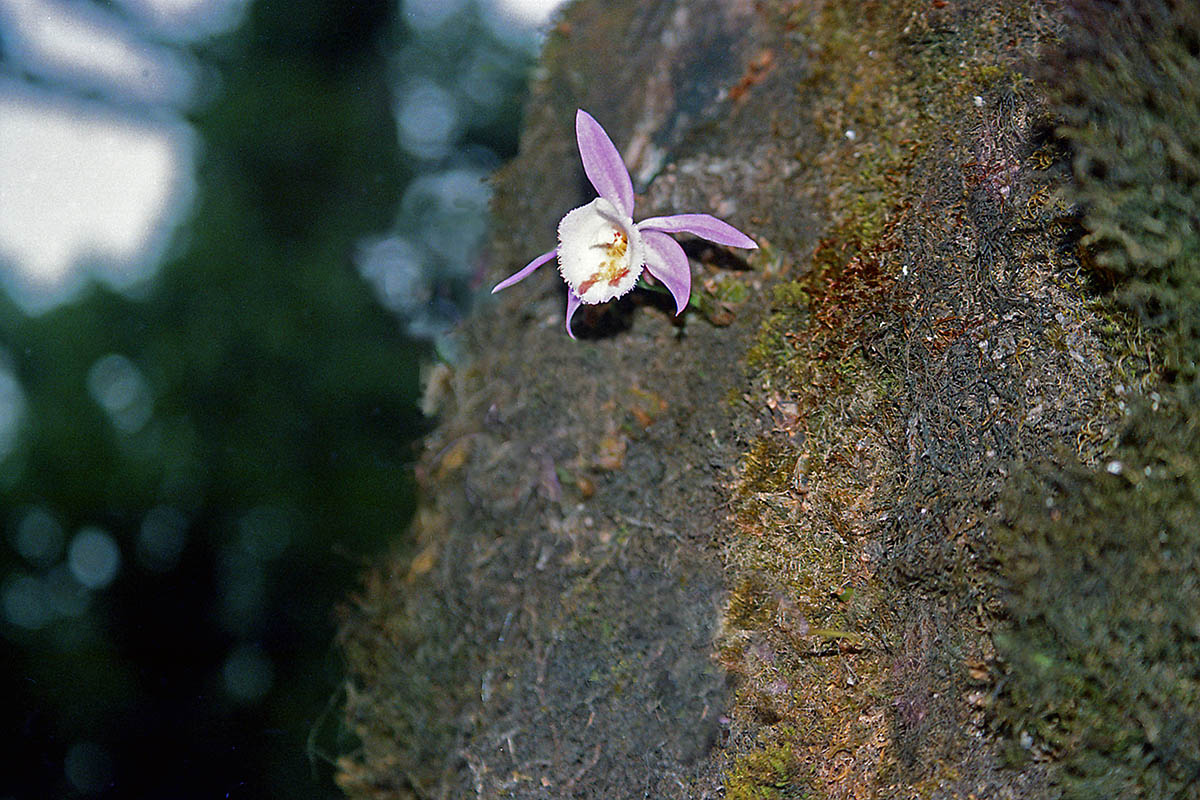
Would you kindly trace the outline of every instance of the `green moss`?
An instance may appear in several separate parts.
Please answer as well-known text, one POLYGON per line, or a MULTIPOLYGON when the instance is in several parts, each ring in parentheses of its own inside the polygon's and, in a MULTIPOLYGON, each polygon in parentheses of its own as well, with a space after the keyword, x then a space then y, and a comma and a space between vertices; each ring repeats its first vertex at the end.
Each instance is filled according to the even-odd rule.
POLYGON ((786 490, 791 480, 796 460, 796 452, 790 447, 773 438, 763 437, 755 442, 743 457, 742 466, 742 479, 739 485, 739 493, 746 494, 765 492, 778 492, 786 490))
POLYGON ((1049 67, 1064 122, 1061 132, 1073 148, 1077 198, 1085 206, 1086 244, 1093 249, 1097 263, 1117 280, 1119 295, 1148 324, 1168 333, 1167 364, 1192 379, 1200 359, 1200 128, 1195 124, 1200 110, 1200 61, 1196 44, 1200 34, 1200 7, 1189 0, 1100 2, 1089 0, 1079 3, 1078 25, 1069 44, 1049 67))
POLYGON ((722 303, 739 304, 749 298, 749 289, 743 281, 723 275, 714 281, 714 297, 722 303))
POLYGON ((1020 739, 1023 732, 1061 756, 1061 780, 1069 798, 1200 797, 1200 505, 1200 427, 1193 408, 1182 407, 1156 412, 1144 408, 1105 469, 1034 470, 1012 490, 1007 505, 1014 509, 1011 524, 999 535, 997 552, 1008 582, 1012 627, 996 640, 1008 666, 1008 682, 999 716, 1020 739))
POLYGON ((725 797, 729 800, 786 800, 803 798, 809 796, 801 784, 801 772, 795 755, 791 749, 784 745, 775 745, 751 751, 741 756, 726 776, 725 797))
POLYGON ((770 624, 774 609, 770 604, 769 590, 760 575, 752 574, 742 578, 730 593, 726 615, 728 623, 739 628, 747 630, 760 630, 770 624))
POLYGON ((804 282, 796 281, 788 281, 772 286, 773 296, 773 304, 776 308, 797 309, 803 309, 807 307, 810 301, 810 297, 804 282))

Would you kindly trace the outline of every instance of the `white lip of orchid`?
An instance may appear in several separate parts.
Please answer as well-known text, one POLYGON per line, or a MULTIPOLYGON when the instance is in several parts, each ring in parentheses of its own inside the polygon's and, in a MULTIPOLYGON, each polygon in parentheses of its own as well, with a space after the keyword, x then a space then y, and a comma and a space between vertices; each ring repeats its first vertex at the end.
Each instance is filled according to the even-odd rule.
POLYGON ((559 246, 557 253, 560 274, 584 304, 602 303, 626 294, 634 287, 644 268, 645 258, 641 233, 631 219, 620 213, 613 203, 602 197, 569 212, 558 225, 559 246))

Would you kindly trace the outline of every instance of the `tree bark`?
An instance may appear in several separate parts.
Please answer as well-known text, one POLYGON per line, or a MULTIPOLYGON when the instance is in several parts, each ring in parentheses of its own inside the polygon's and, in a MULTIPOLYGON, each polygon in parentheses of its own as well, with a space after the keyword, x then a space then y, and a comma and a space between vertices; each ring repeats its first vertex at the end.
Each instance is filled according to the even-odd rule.
POLYGON ((1065 193, 1072 171, 1046 91, 1026 70, 1063 31, 1063 12, 1052 2, 581 0, 565 12, 547 39, 518 157, 496 176, 495 222, 484 283, 490 285, 554 245, 558 218, 592 199, 572 138, 575 108, 588 109, 606 128, 631 168, 639 217, 686 212, 711 212, 752 235, 762 247, 751 255, 685 239, 700 307, 677 317, 661 296, 644 291, 576 315, 577 342, 563 332, 565 288, 551 264, 483 305, 460 331, 461 362, 433 370, 429 396, 441 419, 421 458, 422 505, 413 529, 414 547, 374 575, 347 615, 342 638, 351 673, 346 719, 363 746, 340 761, 340 784, 352 797, 696 798, 1056 796, 1042 757, 1016 730, 994 725, 993 706, 1004 670, 993 637, 1006 616, 989 532, 1003 520, 1003 499, 1022 463, 1093 464, 1112 446, 1121 417, 1118 382, 1132 392, 1153 382, 1156 365, 1125 336, 1139 336, 1080 261, 1080 223, 1065 193))

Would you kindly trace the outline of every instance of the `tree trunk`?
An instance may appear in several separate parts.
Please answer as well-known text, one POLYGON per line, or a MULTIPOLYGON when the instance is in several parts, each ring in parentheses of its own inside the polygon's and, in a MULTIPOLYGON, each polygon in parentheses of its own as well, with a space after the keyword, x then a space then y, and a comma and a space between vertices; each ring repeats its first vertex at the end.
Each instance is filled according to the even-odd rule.
POLYGON ((566 291, 552 264, 486 302, 460 332, 461 362, 432 370, 428 399, 441 418, 421 461, 422 506, 413 528, 414 547, 374 575, 347 615, 342 637, 351 672, 346 718, 363 745, 340 761, 340 785, 355 798, 1050 797, 1070 788, 1052 769, 1082 740, 1040 729, 1005 692, 1038 670, 1009 653, 1037 613, 1015 618, 1009 604, 1034 573, 1021 531, 1059 523, 1049 495, 1056 469, 1108 474, 1129 398, 1152 388, 1161 373, 1146 330, 1115 304, 1083 248, 1068 144, 1055 133, 1060 111, 1030 70, 1066 32, 1067 16, 1054 2, 774 0, 580 0, 548 35, 518 157, 498 173, 486 286, 553 247, 559 218, 592 198, 572 137, 575 109, 585 108, 607 128, 633 174, 639 218, 682 212, 711 212, 751 234, 762 246, 751 254, 680 238, 691 258, 696 307, 675 318, 668 298, 643 290, 575 315, 576 342, 562 329, 566 291))

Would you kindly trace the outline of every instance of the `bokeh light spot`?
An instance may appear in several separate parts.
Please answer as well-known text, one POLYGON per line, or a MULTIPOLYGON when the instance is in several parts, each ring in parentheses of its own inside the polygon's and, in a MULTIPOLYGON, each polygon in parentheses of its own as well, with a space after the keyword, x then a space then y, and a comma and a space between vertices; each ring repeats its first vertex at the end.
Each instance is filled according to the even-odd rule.
POLYGON ((103 588, 110 584, 117 574, 120 564, 120 551, 113 537, 101 528, 88 526, 80 530, 73 539, 68 550, 67 562, 72 575, 84 586, 94 590, 103 588))
POLYGON ((420 78, 411 82, 401 94, 396 113, 400 144, 411 154, 420 158, 432 159, 444 156, 457 141, 460 122, 460 114, 457 101, 453 95, 429 79, 420 78))
POLYGON ((193 155, 196 143, 189 127, 180 121, 140 119, 99 103, 70 100, 9 80, 0 79, 0 226, 0 264, 6 287, 23 309, 36 314, 74 296, 83 284, 82 268, 122 291, 133 287, 148 276, 168 247, 175 226, 194 195, 193 155))
POLYGON ((141 429, 150 418, 152 411, 152 402, 149 385, 136 365, 124 356, 114 353, 102 357, 94 363, 88 374, 88 389, 93 398, 108 414, 115 427, 126 433, 133 433, 141 429))
POLYGON ((65 539, 64 531, 58 521, 44 507, 34 507, 24 513, 17 524, 13 536, 13 543, 17 553, 36 566, 46 566, 57 560, 61 555, 65 539))
POLYGON ((416 247, 412 242, 401 236, 388 236, 365 241, 360 245, 357 256, 357 264, 364 278, 371 283, 380 302, 386 307, 407 319, 412 319, 420 314, 422 308, 430 301, 432 292, 428 275, 427 258, 424 251, 416 247))
POLYGON ((462 9, 465 4, 465 0, 403 0, 403 15, 406 22, 418 31, 427 32, 443 24, 462 9))
POLYGON ((401 205, 401 214, 420 231, 425 244, 444 258, 447 265, 456 270, 471 270, 471 254, 477 250, 486 231, 490 191, 482 171, 464 168, 419 177, 407 187, 401 205))
POLYGON ((503 37, 519 41, 533 31, 543 32, 554 11, 565 4, 565 0, 492 0, 484 10, 494 30, 503 37))
POLYGON ((181 104, 192 94, 195 78, 190 61, 179 51, 146 41, 113 15, 93 4, 49 2, 42 0, 5 0, 0 6, 0 24, 5 30, 13 58, 31 70, 53 80, 73 82, 91 90, 114 94, 145 103, 181 104))
POLYGON ((0 604, 3 608, 4 618, 12 625, 31 630, 37 630, 49 623, 52 617, 52 609, 51 598, 43 581, 32 575, 19 573, 8 576, 0 593, 0 604))
POLYGON ((274 669, 271 661, 256 644, 242 644, 232 651, 223 665, 222 674, 225 690, 233 698, 242 702, 253 702, 259 700, 271 689, 274 679, 274 669))
POLYGON ((99 745, 87 741, 74 743, 67 752, 64 762, 64 770, 67 780, 76 791, 87 794, 94 794, 100 792, 112 783, 114 771, 113 762, 107 751, 99 745))
POLYGON ((16 376, 0 362, 0 460, 4 459, 13 449, 18 439, 20 424, 25 412, 25 398, 16 376))
POLYGON ((210 36, 230 28, 239 23, 248 5, 250 0, 116 0, 122 5, 168 36, 180 40, 193 41, 210 36))

